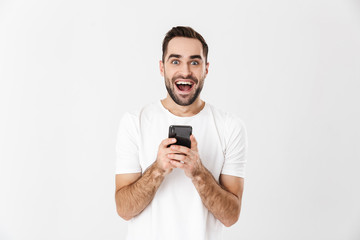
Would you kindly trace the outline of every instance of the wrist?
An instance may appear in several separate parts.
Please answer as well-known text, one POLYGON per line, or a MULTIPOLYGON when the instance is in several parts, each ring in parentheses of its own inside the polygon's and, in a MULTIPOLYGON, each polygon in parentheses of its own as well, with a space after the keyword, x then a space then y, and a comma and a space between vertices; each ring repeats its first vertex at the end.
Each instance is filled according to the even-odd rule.
POLYGON ((162 169, 159 163, 157 162, 159 161, 155 161, 151 166, 151 172, 154 177, 163 177, 168 174, 166 172, 163 168, 162 169))
POLYGON ((207 177, 208 176, 206 176, 208 172, 206 168, 201 164, 197 170, 193 172, 191 179, 193 183, 200 183, 200 184, 204 182, 207 177))

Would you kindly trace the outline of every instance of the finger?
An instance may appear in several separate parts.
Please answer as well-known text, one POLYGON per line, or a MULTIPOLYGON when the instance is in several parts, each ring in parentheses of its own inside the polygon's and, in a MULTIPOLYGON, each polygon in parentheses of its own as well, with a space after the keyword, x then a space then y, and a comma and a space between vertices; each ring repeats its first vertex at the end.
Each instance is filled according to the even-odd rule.
POLYGON ((197 142, 194 136, 195 135, 191 135, 190 137, 191 143, 191 149, 195 150, 196 152, 197 150, 197 142))
POLYGON ((186 156, 187 155, 179 154, 169 153, 171 154, 167 154, 167 157, 172 160, 175 160, 183 162, 187 162, 188 160, 186 156))
POLYGON ((178 161, 174 160, 170 160, 170 163, 177 168, 184 168, 184 164, 178 161))
MULTIPOLYGON (((173 168, 177 168, 172 162, 172 160, 169 160, 168 162, 171 166, 173 168)), ((175 162, 176 162, 176 161, 175 160, 175 162)))
POLYGON ((164 148, 167 148, 170 144, 174 144, 176 142, 176 138, 166 138, 168 139, 164 139, 161 143, 160 146, 164 148))
POLYGON ((173 145, 169 148, 172 150, 178 152, 176 153, 181 153, 187 155, 191 154, 190 153, 190 149, 187 147, 179 145, 173 145))

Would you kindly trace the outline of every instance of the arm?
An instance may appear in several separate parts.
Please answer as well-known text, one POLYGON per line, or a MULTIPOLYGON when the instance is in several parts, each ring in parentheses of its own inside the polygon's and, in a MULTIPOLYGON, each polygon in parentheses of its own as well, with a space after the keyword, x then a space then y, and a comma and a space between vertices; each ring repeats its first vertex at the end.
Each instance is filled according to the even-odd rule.
POLYGON ((210 212, 226 226, 229 227, 235 223, 236 223, 240 215, 242 194, 244 181, 243 178, 236 177, 228 175, 220 175, 220 182, 221 186, 218 184, 210 172, 205 168, 198 175, 194 177, 192 181, 198 192, 201 198, 203 203, 210 212))
POLYGON ((143 211, 149 204, 153 198, 158 188, 163 180, 165 175, 163 171, 157 167, 156 162, 146 170, 142 176, 141 173, 125 174, 116 174, 116 190, 115 197, 117 209, 118 214, 125 220, 129 220, 143 211))
POLYGON ((157 190, 167 174, 171 172, 174 166, 168 162, 171 161, 166 156, 171 150, 167 146, 171 143, 175 143, 174 139, 164 139, 159 147, 158 154, 156 161, 141 175, 141 173, 121 174, 116 174, 116 187, 115 198, 117 210, 118 213, 123 219, 128 220, 139 214, 147 207, 154 197, 157 190))
POLYGON ((170 147, 178 153, 170 153, 169 156, 173 165, 184 170, 186 175, 191 179, 201 198, 203 203, 210 212, 227 227, 231 226, 238 220, 240 213, 244 181, 243 178, 226 175, 220 175, 220 186, 216 181, 212 175, 202 164, 198 154, 197 143, 193 135, 191 137, 191 149, 184 147, 175 145, 170 147))

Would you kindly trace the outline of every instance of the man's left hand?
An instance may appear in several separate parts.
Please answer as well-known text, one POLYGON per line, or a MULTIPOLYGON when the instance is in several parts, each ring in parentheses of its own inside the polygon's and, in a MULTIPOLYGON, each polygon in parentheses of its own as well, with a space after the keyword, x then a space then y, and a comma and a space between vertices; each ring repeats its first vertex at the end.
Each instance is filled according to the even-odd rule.
POLYGON ((200 173, 204 168, 204 167, 201 162, 199 155, 197 146, 197 142, 194 136, 192 135, 190 136, 191 144, 191 148, 189 148, 184 146, 176 145, 172 145, 170 148, 176 153, 172 153, 168 154, 168 158, 172 159, 170 161, 175 167, 183 169, 188 177, 192 179, 200 173))

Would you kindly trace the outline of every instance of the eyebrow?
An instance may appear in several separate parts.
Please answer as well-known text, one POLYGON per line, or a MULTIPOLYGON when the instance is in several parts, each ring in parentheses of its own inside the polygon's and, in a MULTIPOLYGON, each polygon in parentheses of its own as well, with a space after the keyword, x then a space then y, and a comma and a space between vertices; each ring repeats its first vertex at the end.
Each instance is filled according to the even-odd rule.
POLYGON ((171 58, 181 58, 182 56, 178 54, 170 54, 168 58, 168 60, 171 58))
MULTIPOLYGON (((182 58, 182 56, 178 54, 170 54, 168 58, 168 60, 171 58, 182 58)), ((189 57, 191 58, 189 59, 198 59, 202 60, 202 59, 201 55, 193 55, 189 57)))
POLYGON ((198 59, 202 60, 202 57, 199 55, 193 55, 189 57, 191 58, 189 59, 198 59))

